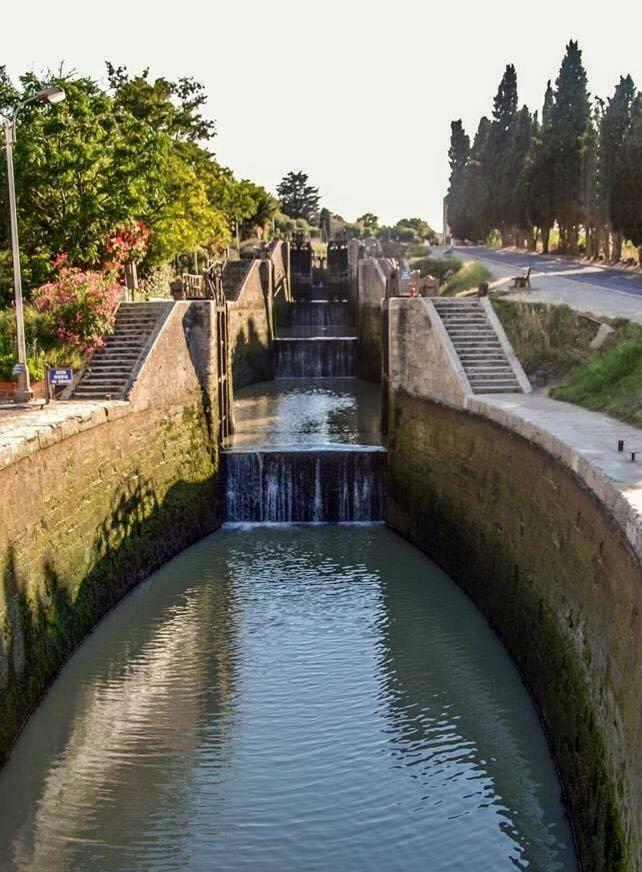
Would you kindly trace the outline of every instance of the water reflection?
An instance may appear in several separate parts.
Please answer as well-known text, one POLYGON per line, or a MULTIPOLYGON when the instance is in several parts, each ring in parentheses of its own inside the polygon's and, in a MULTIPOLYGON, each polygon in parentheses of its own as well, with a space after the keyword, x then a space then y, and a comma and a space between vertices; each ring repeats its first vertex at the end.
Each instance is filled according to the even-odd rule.
POLYGON ((381 526, 228 528, 186 552, 145 583, 104 621, 67 667, 24 732, 7 768, 0 775, 0 868, 4 870, 280 870, 424 870, 575 869, 570 834, 559 801, 559 785, 529 699, 503 649, 466 598, 423 556, 381 526))
POLYGON ((249 449, 299 447, 316 447, 337 444, 381 445, 381 394, 379 386, 351 378, 314 381, 284 380, 262 383, 239 391, 235 399, 235 434, 226 442, 226 447, 249 449))
POLYGON ((506 868, 510 863, 516 867, 555 871, 575 867, 575 861, 562 850, 569 836, 557 784, 552 782, 550 757, 535 710, 501 644, 490 633, 483 616, 471 606, 464 593, 434 566, 426 573, 424 557, 406 546, 405 584, 399 586, 398 579, 384 575, 381 586, 387 619, 383 632, 380 665, 386 682, 382 692, 389 707, 391 720, 389 732, 398 766, 421 784, 422 800, 440 807, 439 814, 451 820, 453 829, 462 829, 461 854, 462 868, 477 868, 476 841, 488 826, 497 826, 508 838, 486 848, 488 868, 506 868))
POLYGON ((185 585, 184 579, 207 573, 207 561, 188 556, 178 578, 171 565, 155 575, 153 596, 145 587, 134 592, 96 631, 75 655, 29 723, 6 770, 0 774, 0 868, 25 870, 96 869, 144 868, 149 850, 155 853, 160 864, 175 862, 174 845, 163 843, 164 829, 158 825, 166 817, 173 828, 181 829, 189 824, 192 774, 205 752, 214 756, 222 773, 230 763, 229 732, 233 724, 235 625, 240 616, 228 578, 221 574, 214 585, 185 585))

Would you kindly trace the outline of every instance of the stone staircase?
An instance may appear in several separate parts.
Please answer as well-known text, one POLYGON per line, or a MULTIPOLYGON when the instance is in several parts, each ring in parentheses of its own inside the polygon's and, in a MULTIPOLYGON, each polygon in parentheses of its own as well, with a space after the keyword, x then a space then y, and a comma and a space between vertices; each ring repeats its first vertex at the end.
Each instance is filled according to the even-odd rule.
POLYGON ((82 371, 79 379, 70 392, 70 399, 124 399, 148 347, 149 341, 161 320, 171 310, 171 303, 121 303, 117 312, 114 332, 106 337, 104 346, 96 350, 82 371))
POLYGON ((226 299, 231 300, 235 300, 238 296, 245 281, 254 263, 253 259, 241 259, 232 261, 228 260, 224 267, 222 275, 223 289, 226 299))
POLYGON ((481 300, 477 299, 438 298, 432 300, 464 369, 474 394, 503 393, 522 393, 523 391, 512 365, 503 348, 495 328, 488 317, 481 300))

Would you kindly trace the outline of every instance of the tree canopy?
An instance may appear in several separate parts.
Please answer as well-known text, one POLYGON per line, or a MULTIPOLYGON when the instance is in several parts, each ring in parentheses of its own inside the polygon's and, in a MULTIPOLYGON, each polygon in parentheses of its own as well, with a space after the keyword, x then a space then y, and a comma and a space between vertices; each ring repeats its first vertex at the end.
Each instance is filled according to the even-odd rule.
POLYGON ((570 40, 554 84, 548 81, 541 112, 532 112, 525 106, 519 107, 515 66, 507 65, 494 99, 491 119, 482 117, 472 147, 460 120, 452 122, 449 158, 451 170, 448 197, 449 224, 456 237, 482 240, 496 232, 505 244, 534 246, 540 236, 547 252, 552 228, 558 227, 560 251, 575 253, 582 247, 590 256, 619 259, 623 237, 640 247, 642 240, 642 99, 629 75, 621 77, 611 98, 605 102, 590 96, 580 47, 576 41, 570 40))
POLYGON ((308 222, 312 222, 317 212, 320 199, 318 188, 310 185, 308 175, 302 171, 296 172, 292 171, 285 175, 276 189, 281 202, 281 211, 292 219, 301 218, 308 222))
MULTIPOLYGON (((27 289, 50 278, 54 257, 64 252, 70 265, 99 267, 105 262, 107 241, 119 227, 140 221, 151 231, 142 271, 200 246, 215 253, 230 242, 237 222, 247 229, 266 226, 277 207, 276 200, 261 186, 237 179, 216 161, 209 145, 215 134, 214 124, 203 114, 206 98, 203 87, 192 79, 151 79, 148 69, 137 75, 107 63, 107 89, 87 77, 25 74, 16 86, 0 66, 0 109, 5 115, 38 90, 56 83, 64 86, 67 100, 52 107, 30 102, 20 111, 14 160, 23 264, 27 289)), ((10 248, 7 209, 0 210, 0 251, 10 248)), ((5 256, 0 261, 0 295, 8 296, 12 283, 5 256)), ((6 192, 6 167, 0 163, 0 187, 6 192)))

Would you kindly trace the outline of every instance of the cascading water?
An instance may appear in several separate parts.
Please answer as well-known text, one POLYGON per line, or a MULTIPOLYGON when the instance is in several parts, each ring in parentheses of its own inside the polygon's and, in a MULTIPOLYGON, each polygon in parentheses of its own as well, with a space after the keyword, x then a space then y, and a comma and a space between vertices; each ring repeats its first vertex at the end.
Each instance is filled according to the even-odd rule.
POLYGON ((331 378, 354 377, 356 369, 357 338, 351 337, 315 338, 283 338, 274 340, 274 368, 275 378, 331 378))
POLYGON ((356 332, 349 303, 345 301, 329 300, 305 300, 282 306, 277 310, 277 326, 279 338, 297 338, 354 337, 356 332))
POLYGON ((224 455, 226 490, 226 517, 229 522, 277 523, 282 522, 310 523, 327 522, 375 522, 384 520, 385 484, 385 451, 381 448, 372 448, 284 451, 280 450, 230 451, 224 455))

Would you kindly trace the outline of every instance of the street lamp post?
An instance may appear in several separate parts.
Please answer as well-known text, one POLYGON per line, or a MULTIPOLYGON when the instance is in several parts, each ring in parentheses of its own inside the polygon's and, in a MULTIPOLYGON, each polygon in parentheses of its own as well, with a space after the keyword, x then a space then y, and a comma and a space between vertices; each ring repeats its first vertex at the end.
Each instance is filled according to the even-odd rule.
POLYGON ((32 400, 33 394, 31 389, 27 364, 20 260, 13 158, 13 148, 16 142, 16 122, 19 111, 28 103, 37 101, 55 104, 65 99, 65 90, 57 85, 40 91, 17 106, 11 118, 4 121, 5 134, 11 240, 14 283, 17 346, 19 370, 16 402, 28 402, 32 400))

